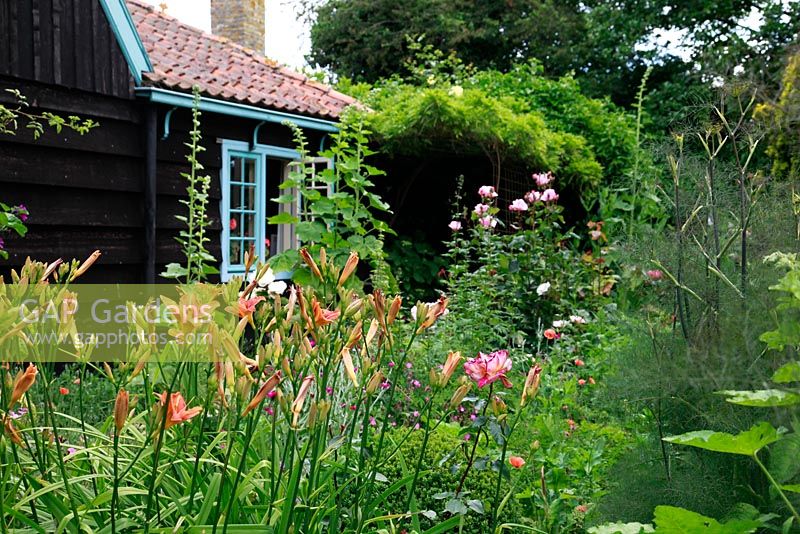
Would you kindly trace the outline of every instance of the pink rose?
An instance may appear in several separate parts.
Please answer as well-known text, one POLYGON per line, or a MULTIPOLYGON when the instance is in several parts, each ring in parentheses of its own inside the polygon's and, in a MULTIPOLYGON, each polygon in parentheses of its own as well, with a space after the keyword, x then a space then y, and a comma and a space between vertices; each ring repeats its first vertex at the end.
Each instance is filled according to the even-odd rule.
POLYGON ((540 201, 541 195, 541 193, 537 191, 533 190, 531 191, 530 191, 524 195, 524 199, 530 204, 536 203, 536 202, 540 201))
POLYGON ((478 217, 482 217, 483 216, 488 212, 489 208, 489 206, 485 204, 480 203, 475 206, 475 207, 473 211, 478 217))
POLYGON ((484 185, 479 188, 478 193, 481 198, 496 198, 498 195, 493 186, 484 185))
POLYGON ((500 350, 487 354, 481 353, 476 357, 467 361, 464 365, 465 373, 481 388, 498 380, 502 382, 505 387, 511 387, 511 383, 506 376, 506 373, 511 370, 512 362, 508 355, 508 350, 500 350))
POLYGON ((458 221, 454 220, 449 223, 448 227, 453 231, 458 231, 462 229, 462 223, 458 221))
POLYGON ((479 219, 480 224, 485 228, 494 228, 497 224, 497 219, 491 216, 484 216, 479 219))
POLYGON ((532 175, 532 177, 535 182, 539 187, 543 187, 550 183, 554 179, 551 172, 546 173, 537 173, 532 175))
POLYGON ((554 189, 548 188, 542 194, 540 199, 544 202, 554 202, 558 200, 559 196, 554 189))
POLYGON ((528 210, 528 204, 522 199, 515 199, 510 205, 508 210, 518 212, 523 212, 528 210))

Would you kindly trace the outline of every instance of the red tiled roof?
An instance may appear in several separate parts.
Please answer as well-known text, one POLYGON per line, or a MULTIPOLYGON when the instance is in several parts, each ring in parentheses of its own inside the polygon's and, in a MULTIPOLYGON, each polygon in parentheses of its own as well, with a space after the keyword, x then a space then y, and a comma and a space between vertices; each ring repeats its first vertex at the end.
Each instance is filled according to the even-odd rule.
POLYGON ((239 45, 225 38, 203 32, 161 12, 140 0, 126 0, 139 34, 155 71, 143 75, 146 84, 188 92, 197 83, 204 94, 216 98, 293 113, 331 119, 338 118, 344 108, 355 103, 355 99, 278 64, 259 53, 239 45))

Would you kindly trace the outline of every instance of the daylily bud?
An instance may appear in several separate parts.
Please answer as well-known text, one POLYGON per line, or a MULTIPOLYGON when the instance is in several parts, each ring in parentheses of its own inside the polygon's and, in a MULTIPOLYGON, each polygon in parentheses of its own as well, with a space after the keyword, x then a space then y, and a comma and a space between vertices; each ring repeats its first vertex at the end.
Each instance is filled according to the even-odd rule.
POLYGON ((370 295, 369 300, 374 310, 376 318, 382 327, 384 327, 384 332, 386 329, 385 298, 383 294, 379 289, 375 289, 372 295, 370 295))
POLYGON ((460 362, 462 358, 461 352, 450 352, 443 367, 441 375, 441 379, 439 385, 442 387, 446 385, 455 370, 460 362))
POLYGON ((355 387, 359 387, 358 380, 355 373, 355 370, 349 348, 344 348, 341 353, 342 360, 345 368, 346 373, 353 383, 355 387))
POLYGON ((35 381, 38 371, 35 365, 29 364, 25 371, 18 374, 14 382, 9 404, 8 409, 10 410, 30 388, 35 381))
POLYGON ((327 262, 327 255, 326 250, 323 246, 322 248, 321 246, 319 255, 320 259, 320 265, 322 266, 322 270, 325 271, 326 270, 327 262))
POLYGON ((280 371, 277 371, 268 379, 264 383, 259 389, 245 409, 242 414, 242 418, 246 416, 254 409, 257 408, 270 392, 274 390, 281 381, 281 375, 280 371))
POLYGON ((297 291, 296 287, 291 287, 290 292, 286 308, 287 312, 286 320, 287 322, 291 320, 297 300, 297 291))
POLYGON ((23 445, 23 442, 21 436, 15 427, 13 426, 12 419, 8 417, 5 417, 5 422, 4 427, 5 433, 11 440, 13 442, 18 445, 23 445))
POLYGON ((121 388, 116 397, 114 407, 114 420, 118 435, 122 430, 129 412, 129 395, 127 391, 121 388))
POLYGON ((297 395, 292 403, 291 410, 294 415, 293 416, 292 426, 296 428, 304 403, 314 379, 314 375, 309 375, 304 378, 297 395))
POLYGON ((367 384, 366 389, 366 393, 371 396, 378 388, 383 381, 384 377, 383 373, 378 369, 372 376, 367 384))
POLYGON ((252 380, 246 376, 241 376, 237 379, 235 390, 241 401, 248 399, 250 395, 250 391, 252 387, 252 380))
POLYGON ((306 248, 300 249, 300 255, 303 260, 309 267, 314 275, 321 279, 322 279, 322 274, 319 268, 314 260, 306 248))
POLYGON ((490 405, 492 412, 495 416, 499 416, 507 412, 507 406, 505 402, 495 394, 490 401, 490 405))
POLYGON ((83 274, 94 264, 101 254, 99 250, 95 250, 79 267, 73 274, 70 278, 70 281, 73 281, 83 274))
POLYGON ((457 388, 450 400, 448 404, 449 408, 452 409, 460 405, 464 398, 467 394, 471 388, 471 384, 467 383, 464 383, 457 388))
POLYGON ((447 307, 448 299, 446 296, 442 295, 437 302, 427 308, 426 316, 416 332, 419 333, 433 325, 438 318, 445 313, 447 307))
POLYGON ((317 403, 318 412, 320 421, 324 421, 327 417, 331 406, 331 402, 327 400, 322 400, 317 403))
POLYGON ((362 299, 358 298, 352 301, 347 307, 344 314, 346 318, 348 318, 354 315, 362 309, 362 305, 363 303, 362 299))
POLYGON ((533 365, 530 369, 526 378, 525 384, 523 388, 520 404, 521 407, 525 405, 526 401, 530 398, 532 399, 536 394, 538 390, 541 377, 542 368, 537 365, 533 365))
POLYGON ((109 379, 113 382, 115 382, 114 375, 112 370, 110 366, 107 362, 103 362, 103 367, 106 374, 109 379))
POLYGON ((339 278, 338 285, 340 288, 352 274, 355 270, 358 264, 359 260, 358 254, 355 251, 351 252, 345 265, 339 278))
POLYGON ((316 426, 318 409, 317 406, 317 402, 311 404, 309 411, 308 417, 306 423, 307 428, 312 428, 316 426))
POLYGON ((358 321, 351 331, 345 346, 348 349, 352 349, 361 339, 363 335, 363 321, 358 321))
POLYGON ((400 310, 402 302, 402 296, 398 295, 394 297, 394 298, 390 306, 387 318, 387 324, 390 325, 394 322, 400 310))

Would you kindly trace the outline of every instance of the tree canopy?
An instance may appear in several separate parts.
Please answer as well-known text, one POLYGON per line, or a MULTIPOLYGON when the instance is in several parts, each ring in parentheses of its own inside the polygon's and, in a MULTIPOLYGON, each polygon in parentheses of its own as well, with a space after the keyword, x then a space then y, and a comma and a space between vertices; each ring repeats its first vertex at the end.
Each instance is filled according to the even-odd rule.
POLYGON ((679 98, 686 94, 687 80, 707 80, 712 76, 730 74, 735 66, 743 65, 754 78, 775 80, 782 67, 782 50, 796 38, 800 21, 800 3, 796 0, 729 0, 710 2, 703 0, 417 0, 402 2, 391 0, 326 0, 312 8, 311 50, 309 60, 342 76, 369 82, 407 72, 406 64, 414 52, 407 37, 447 53, 451 52, 478 69, 509 70, 515 65, 535 58, 543 67, 544 74, 557 78, 572 73, 590 96, 609 96, 620 105, 632 104, 638 84, 647 65, 655 68, 650 80, 654 86, 667 88, 662 98, 679 98), (676 48, 654 44, 658 36, 679 38, 687 49, 683 58, 676 55, 676 48), (748 17, 757 17, 758 24, 743 24, 748 17))

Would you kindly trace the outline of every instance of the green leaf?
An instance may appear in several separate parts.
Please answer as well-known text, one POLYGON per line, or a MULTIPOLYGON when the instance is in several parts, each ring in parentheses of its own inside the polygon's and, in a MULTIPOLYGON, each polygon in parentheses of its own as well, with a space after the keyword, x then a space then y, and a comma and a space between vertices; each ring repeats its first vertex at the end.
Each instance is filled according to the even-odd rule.
POLYGON ((778 383, 784 384, 782 383, 800 382, 800 362, 789 362, 780 367, 772 376, 772 381, 778 383))
POLYGON ((652 533, 654 530, 651 524, 644 524, 636 522, 632 522, 630 523, 609 523, 590 528, 586 531, 591 534, 629 534, 652 533))
POLYGON ((666 506, 659 506, 655 508, 654 521, 657 528, 656 532, 666 534, 689 534, 702 533, 725 534, 743 534, 753 532, 762 525, 761 521, 753 520, 733 520, 723 524, 712 518, 681 508, 666 506))
POLYGON ((784 436, 770 448, 768 470, 776 480, 780 483, 790 480, 800 473, 800 462, 797 461, 800 456, 800 434, 795 432, 784 436))
POLYGON ((159 275, 165 278, 179 278, 187 276, 188 272, 186 268, 177 263, 171 263, 166 266, 166 270, 159 275))
POLYGON ((681 445, 686 445, 723 453, 752 456, 762 448, 781 439, 781 433, 770 424, 766 422, 762 422, 745 431, 735 435, 722 432, 715 432, 708 430, 695 431, 676 436, 666 437, 664 441, 681 445))
POLYGON ((462 515, 468 513, 468 508, 460 499, 454 498, 447 502, 444 510, 454 515, 462 515))
POLYGON ((423 532, 422 534, 438 534, 446 532, 451 532, 455 527, 459 525, 461 518, 457 515, 456 515, 423 532))
POLYGON ((718 392, 719 394, 727 396, 727 402, 738 405, 754 407, 770 407, 787 406, 800 404, 800 395, 787 391, 775 389, 766 389, 768 390, 745 391, 739 391, 727 390, 718 392))
POLYGON ((295 224, 300 220, 296 217, 287 212, 283 212, 268 218, 268 224, 295 224))
POLYGON ((781 489, 787 491, 793 492, 796 493, 800 493, 800 484, 791 484, 787 485, 781 485, 781 489))

